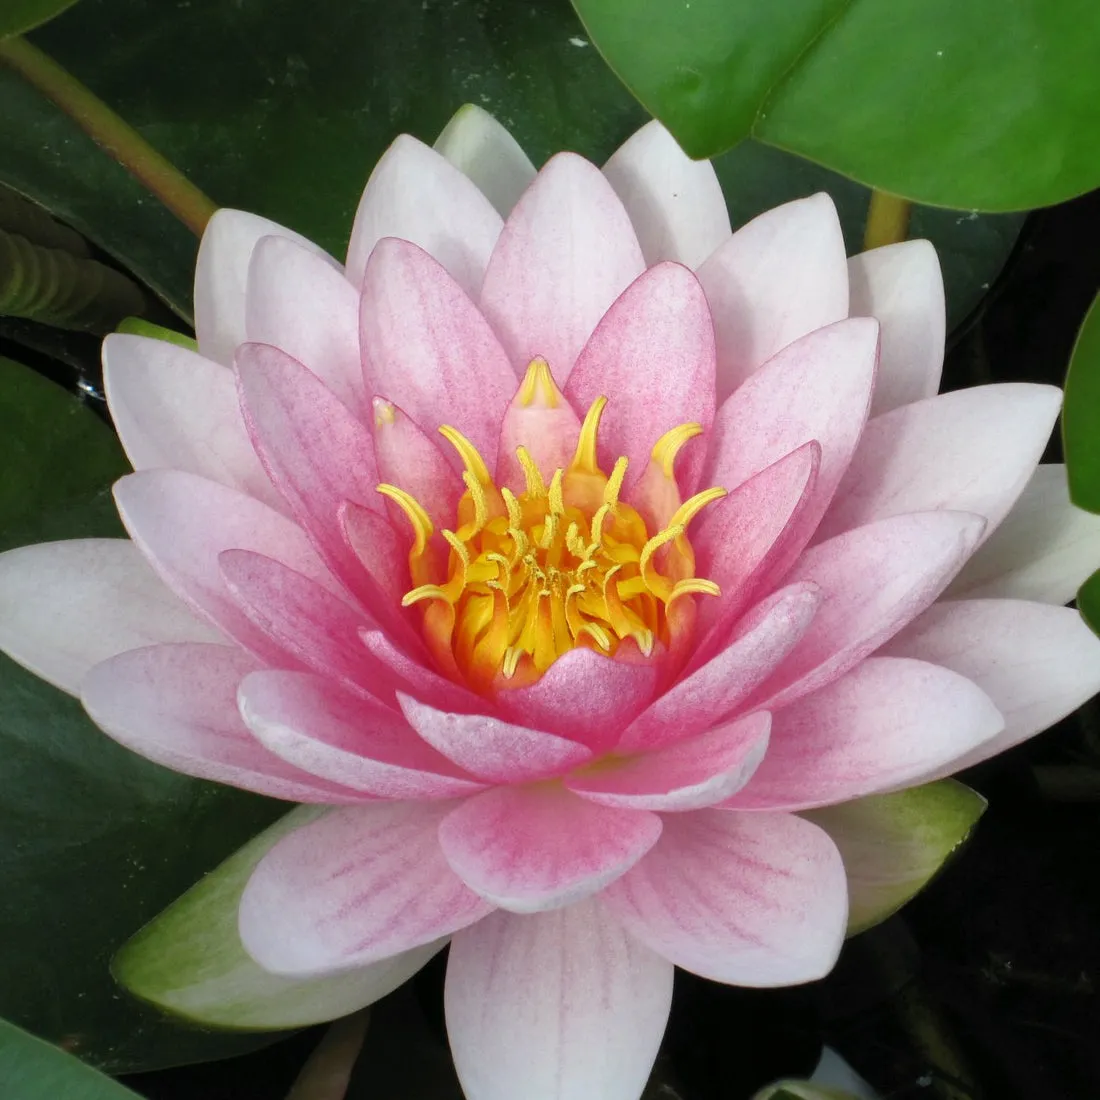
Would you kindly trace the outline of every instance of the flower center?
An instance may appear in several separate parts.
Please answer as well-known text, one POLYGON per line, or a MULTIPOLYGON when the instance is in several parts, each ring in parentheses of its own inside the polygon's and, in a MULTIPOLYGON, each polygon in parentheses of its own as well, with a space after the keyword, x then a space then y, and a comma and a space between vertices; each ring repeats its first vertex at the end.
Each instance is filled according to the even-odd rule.
MULTIPOLYGON (((680 504, 653 534, 640 511, 620 498, 628 462, 621 456, 607 475, 596 459, 598 428, 608 399, 600 397, 588 409, 570 465, 555 469, 548 482, 524 446, 515 451, 526 482, 521 492, 495 483, 478 449, 452 426, 438 429, 462 458, 465 489, 457 505, 455 524, 436 537, 434 522, 416 499, 396 486, 382 483, 377 489, 402 508, 415 534, 409 558, 413 587, 403 596, 402 606, 423 605, 425 638, 442 669, 480 691, 522 686, 538 678, 559 656, 581 645, 610 656, 633 649, 648 658, 658 642, 671 646, 675 633, 690 626, 690 616, 675 614, 675 606, 697 594, 718 595, 717 584, 694 575, 695 557, 685 529, 702 508, 726 494, 724 488, 711 488, 680 504)), ((653 449, 653 461, 676 491, 671 469, 677 450, 701 430, 697 425, 682 425, 663 435, 653 449)), ((523 386, 533 388, 546 365, 536 359, 523 386)))

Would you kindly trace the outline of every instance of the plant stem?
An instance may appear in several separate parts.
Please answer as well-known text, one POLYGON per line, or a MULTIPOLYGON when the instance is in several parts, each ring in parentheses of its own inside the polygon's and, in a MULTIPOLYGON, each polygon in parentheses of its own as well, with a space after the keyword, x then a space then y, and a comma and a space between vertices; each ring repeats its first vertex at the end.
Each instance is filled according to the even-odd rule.
POLYGON ((865 228, 863 247, 867 250, 903 241, 907 238, 911 206, 909 201, 882 191, 873 190, 870 201, 865 228))
POLYGON ((331 1025, 304 1065, 285 1100, 344 1100, 354 1065, 363 1043, 369 1020, 369 1010, 363 1010, 352 1015, 336 1021, 331 1025))
POLYGON ((181 221, 197 235, 201 234, 217 207, 207 196, 182 175, 178 169, 159 153, 135 130, 50 57, 23 38, 13 37, 0 41, 0 62, 11 68, 74 120, 89 136, 151 192, 181 221))

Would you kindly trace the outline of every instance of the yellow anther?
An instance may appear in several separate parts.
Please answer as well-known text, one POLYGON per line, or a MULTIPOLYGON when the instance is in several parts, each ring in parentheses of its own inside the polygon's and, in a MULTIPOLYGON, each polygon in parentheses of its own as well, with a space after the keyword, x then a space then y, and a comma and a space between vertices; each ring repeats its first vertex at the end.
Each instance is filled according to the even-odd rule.
POLYGON ((500 491, 506 507, 510 527, 510 531, 519 531, 523 525, 522 510, 520 504, 511 490, 506 487, 502 487, 500 491))
POLYGON ((684 527, 672 524, 647 541, 641 552, 639 560, 639 570, 648 590, 666 603, 671 594, 672 583, 653 568, 653 556, 660 548, 684 534, 684 527))
POLYGON ((713 487, 694 495, 682 504, 670 519, 669 526, 679 526, 686 529, 690 522, 703 508, 727 495, 727 490, 721 487, 713 487))
POLYGON ((602 396, 596 399, 590 407, 581 426, 575 452, 569 470, 590 473, 599 472, 597 453, 597 442, 599 426, 608 399, 602 396))
POLYGON ((430 518, 425 510, 416 499, 402 489, 387 483, 383 483, 376 486, 376 491, 390 499, 401 509, 408 519, 413 529, 415 541, 411 554, 418 556, 423 553, 434 529, 430 518))
POLYGON ((680 580, 673 586, 670 601, 684 595, 698 595, 721 596, 721 587, 713 581, 705 578, 694 577, 680 580))
POLYGON ((560 468, 554 472, 548 491, 548 498, 551 515, 564 515, 565 509, 562 486, 563 472, 560 468))
POLYGON ((527 494, 536 498, 546 496, 546 487, 541 473, 525 447, 521 446, 516 449, 517 457, 525 476, 527 494))
POLYGON ((380 428, 393 425, 396 421, 396 409, 393 404, 381 398, 375 397, 372 402, 375 427, 380 428))
POLYGON ((476 534, 485 527, 489 520, 488 503, 484 485, 476 479, 475 473, 468 469, 463 471, 462 478, 467 487, 470 499, 474 508, 474 518, 470 534, 476 534))
POLYGON ((518 392, 518 399, 522 406, 529 407, 535 404, 542 408, 553 409, 559 406, 563 398, 561 393, 553 379, 549 365, 544 358, 538 357, 530 362, 518 392))
POLYGON ((482 457, 476 447, 461 433, 449 425, 441 425, 438 432, 454 447, 467 470, 482 486, 492 486, 492 477, 482 457))
POLYGON ((628 464, 627 456, 622 456, 617 459, 603 492, 603 503, 613 509, 618 504, 619 498, 628 464))
POLYGON ((651 450, 651 457, 660 467, 665 476, 671 480, 674 476, 675 461, 680 451, 686 443, 703 432, 703 428, 699 423, 689 422, 680 425, 663 434, 651 450))

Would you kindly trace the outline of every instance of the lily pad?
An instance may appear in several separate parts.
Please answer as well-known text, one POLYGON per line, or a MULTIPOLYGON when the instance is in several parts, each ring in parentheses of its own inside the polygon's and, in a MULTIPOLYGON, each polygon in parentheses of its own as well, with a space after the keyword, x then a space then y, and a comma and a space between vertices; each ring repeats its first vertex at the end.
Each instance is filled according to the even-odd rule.
POLYGON ((1063 441, 1071 499, 1077 506, 1094 513, 1100 513, 1100 296, 1096 297, 1080 329, 1067 373, 1062 425, 1063 441))

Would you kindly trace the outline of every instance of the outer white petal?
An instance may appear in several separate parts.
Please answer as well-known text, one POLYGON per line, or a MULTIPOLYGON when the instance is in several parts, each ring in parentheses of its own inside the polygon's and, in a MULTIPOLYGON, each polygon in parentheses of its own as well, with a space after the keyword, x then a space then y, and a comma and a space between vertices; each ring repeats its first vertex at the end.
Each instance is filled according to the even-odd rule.
POLYGON ((656 119, 642 127, 615 152, 603 170, 630 215, 648 266, 664 260, 676 261, 695 269, 731 235, 730 219, 720 184, 710 161, 691 161, 664 126, 656 119))
POLYGON ((1084 580, 1100 566, 1100 517, 1079 509, 1070 502, 1064 464, 1045 464, 1038 467, 1011 511, 990 538, 968 562, 948 590, 947 597, 1006 597, 1061 605, 1071 600, 1084 580))
POLYGON ((454 936, 448 963, 445 996, 447 1027, 456 1067, 467 1100, 639 1100, 660 1044, 671 1004, 673 966, 631 938, 596 902, 589 901, 560 910, 523 917, 498 912, 454 936))
POLYGON ((874 316, 881 325, 881 357, 871 416, 937 394, 942 370, 946 321, 944 289, 939 261, 933 246, 926 240, 911 240, 874 249, 852 257, 848 263, 850 303, 849 316, 874 316))
POLYGON ((457 111, 437 138, 433 148, 473 181, 501 215, 505 218, 536 174, 535 167, 511 133, 489 113, 474 104, 466 104, 457 111))
POLYGON ((91 667, 121 652, 157 643, 178 641, 225 642, 224 636, 199 619, 160 580, 128 539, 87 539, 32 545, 0 554, 0 648, 32 672, 70 694, 77 694, 81 680, 91 667))
POLYGON ((240 211, 226 208, 216 211, 208 224, 199 247, 194 286, 195 323, 197 339, 201 355, 228 366, 232 364, 234 350, 245 338, 245 306, 248 271, 253 250, 261 237, 274 235, 289 238, 338 266, 323 250, 297 233, 263 217, 240 211))

